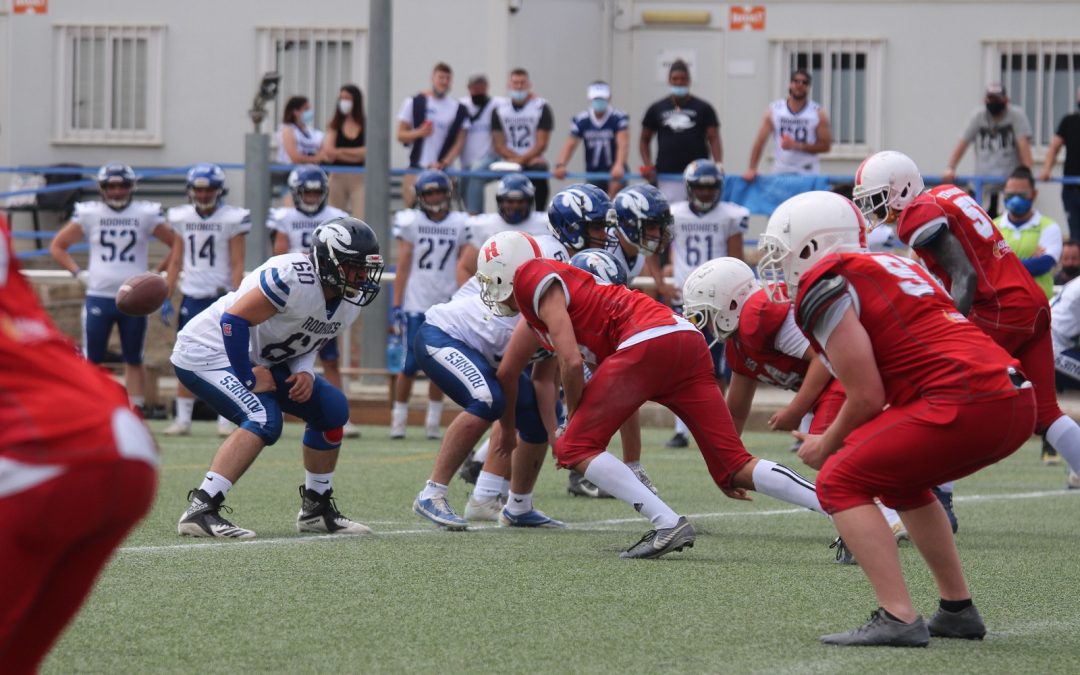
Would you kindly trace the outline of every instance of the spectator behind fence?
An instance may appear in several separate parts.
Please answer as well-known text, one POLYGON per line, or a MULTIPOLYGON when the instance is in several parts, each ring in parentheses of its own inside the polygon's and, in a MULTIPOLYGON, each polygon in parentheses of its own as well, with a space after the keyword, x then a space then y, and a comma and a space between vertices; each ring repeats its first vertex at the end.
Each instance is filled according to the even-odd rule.
POLYGON ((749 166, 743 176, 746 181, 752 181, 758 176, 758 166, 766 140, 771 136, 775 137, 773 164, 773 174, 820 174, 819 155, 830 150, 832 141, 830 123, 825 111, 820 104, 809 97, 812 78, 808 71, 800 68, 791 74, 787 98, 774 101, 767 107, 762 124, 753 145, 749 161, 749 166))
MULTIPOLYGON (((1039 176, 1039 180, 1046 181, 1050 179, 1051 169, 1062 146, 1066 149, 1063 171, 1063 177, 1080 179, 1080 112, 1072 112, 1062 118, 1048 148, 1043 168, 1039 176)), ((1067 214, 1070 239, 1080 242, 1080 184, 1062 186, 1062 201, 1067 214)), ((1080 88, 1077 88, 1077 103, 1080 108, 1080 88)))
MULTIPOLYGON (((509 99, 494 107, 491 119, 493 153, 486 156, 473 165, 472 169, 478 171, 490 170, 493 162, 502 161, 518 164, 521 171, 546 171, 549 167, 543 155, 547 148, 554 125, 553 113, 546 101, 532 93, 528 71, 522 68, 517 68, 511 71, 509 78, 509 99)), ((467 211, 480 213, 483 208, 483 187, 490 179, 470 181, 466 202, 467 211)), ((538 210, 546 209, 549 192, 549 180, 540 178, 532 178, 535 188, 535 205, 538 210)))
POLYGON ((1080 241, 1070 240, 1063 242, 1059 270, 1054 277, 1054 285, 1063 285, 1080 276, 1080 241))
MULTIPOLYGON (((303 164, 307 163, 320 164, 327 160, 322 150, 324 133, 314 128, 315 112, 307 96, 297 95, 289 98, 284 109, 282 124, 276 132, 277 153, 274 161, 278 164, 303 164)), ((272 172, 272 187, 278 196, 285 194, 286 204, 292 199, 286 190, 286 183, 289 170, 272 172)))
POLYGON ((1062 255, 1062 233, 1059 224, 1034 208, 1034 201, 1038 193, 1030 170, 1026 167, 1018 167, 1009 177, 1005 185, 1005 205, 1006 213, 995 219, 994 223, 1004 239, 1049 298, 1053 296, 1053 269, 1062 255))
MULTIPOLYGON (((478 74, 470 77, 468 83, 469 96, 460 99, 466 110, 470 124, 466 132, 465 143, 460 155, 460 163, 462 170, 469 171, 474 164, 480 162, 485 167, 497 159, 493 150, 491 130, 492 116, 493 109, 506 101, 503 97, 489 97, 489 83, 486 75, 478 74)), ((463 176, 459 182, 459 198, 464 208, 472 215, 478 215, 483 211, 482 190, 488 179, 463 176), (476 210, 472 210, 467 200, 471 189, 469 185, 474 180, 480 183, 479 194, 481 198, 478 203, 472 205, 476 210)))
MULTIPOLYGON (((952 152, 942 177, 943 183, 954 183, 956 176, 956 168, 969 144, 975 143, 975 174, 981 176, 1008 176, 1019 166, 1032 167, 1031 141, 1032 133, 1031 125, 1023 109, 1010 103, 1005 88, 997 83, 991 83, 986 90, 983 108, 976 109, 971 116, 960 140, 952 152)), ((1000 194, 1003 186, 1000 182, 982 185, 983 204, 991 217, 997 217, 1000 194)))
POLYGON ((719 129, 720 124, 714 108, 707 102, 689 94, 691 79, 688 65, 683 60, 677 60, 670 66, 668 79, 670 90, 669 95, 651 105, 644 115, 638 148, 644 165, 640 168, 642 177, 658 186, 670 203, 682 201, 685 195, 682 173, 689 163, 697 159, 712 159, 719 165, 722 161, 722 145, 719 129), (653 135, 657 137, 656 162, 653 166, 650 145, 653 135), (668 174, 672 177, 658 180, 657 174, 668 174))
POLYGON ((587 95, 590 105, 589 109, 578 113, 572 118, 570 134, 561 151, 553 173, 556 178, 565 178, 567 165, 580 141, 585 140, 585 172, 609 174, 611 180, 591 179, 586 181, 606 191, 612 199, 624 185, 629 139, 629 118, 624 111, 610 107, 611 90, 607 82, 595 81, 587 88, 587 95))
MULTIPOLYGON (((346 84, 341 87, 335 112, 328 124, 322 150, 328 163, 340 166, 363 167, 366 159, 365 135, 366 123, 362 93, 355 84, 346 84)), ((362 220, 364 213, 364 173, 332 172, 329 177, 329 205, 347 212, 362 220)))
POLYGON ((415 183, 418 170, 425 169, 443 170, 450 166, 462 151, 469 122, 467 112, 462 103, 448 95, 452 87, 452 70, 446 63, 440 62, 434 65, 431 77, 431 88, 405 99, 399 111, 397 139, 410 149, 409 168, 417 171, 404 176, 402 184, 403 201, 406 208, 411 208, 416 204, 415 183))

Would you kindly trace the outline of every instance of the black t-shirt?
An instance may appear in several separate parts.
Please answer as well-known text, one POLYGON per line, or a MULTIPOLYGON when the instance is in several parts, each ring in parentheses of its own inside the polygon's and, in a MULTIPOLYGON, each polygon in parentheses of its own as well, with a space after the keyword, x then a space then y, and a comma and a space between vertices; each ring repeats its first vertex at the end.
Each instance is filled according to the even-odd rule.
POLYGON ((658 173, 681 173, 691 161, 710 157, 710 153, 706 137, 707 128, 720 126, 715 110, 709 103, 691 95, 685 105, 677 106, 670 96, 650 105, 642 121, 643 127, 652 131, 657 135, 657 155, 655 164, 658 173))
POLYGON ((1066 151, 1063 174, 1067 176, 1080 176, 1080 113, 1071 113, 1063 117, 1056 131, 1057 135, 1062 137, 1066 151))

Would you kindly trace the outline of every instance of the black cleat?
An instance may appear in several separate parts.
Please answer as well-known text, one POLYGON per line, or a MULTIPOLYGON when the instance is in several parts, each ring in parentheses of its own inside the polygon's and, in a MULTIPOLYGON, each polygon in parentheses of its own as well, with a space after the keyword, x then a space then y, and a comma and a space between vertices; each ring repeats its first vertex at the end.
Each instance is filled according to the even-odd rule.
POLYGON ((620 558, 648 559, 657 558, 673 551, 681 551, 685 548, 693 548, 697 532, 684 516, 681 516, 674 527, 651 530, 635 544, 620 554, 620 558))
POLYGON ((369 534, 373 531, 365 525, 352 521, 338 511, 335 501, 332 497, 333 489, 328 490, 325 494, 320 494, 301 485, 299 489, 302 500, 302 506, 298 515, 296 527, 299 532, 313 532, 327 534, 369 534))
POLYGON ((670 448, 685 448, 689 446, 689 441, 687 435, 682 433, 676 433, 665 443, 665 447, 670 448))
POLYGON ((250 530, 238 527, 219 515, 221 508, 231 514, 231 509, 223 504, 225 494, 219 494, 212 498, 204 491, 200 489, 195 489, 188 492, 189 506, 182 515, 177 528, 178 534, 199 537, 231 538, 236 539, 249 539, 255 537, 255 532, 250 530))

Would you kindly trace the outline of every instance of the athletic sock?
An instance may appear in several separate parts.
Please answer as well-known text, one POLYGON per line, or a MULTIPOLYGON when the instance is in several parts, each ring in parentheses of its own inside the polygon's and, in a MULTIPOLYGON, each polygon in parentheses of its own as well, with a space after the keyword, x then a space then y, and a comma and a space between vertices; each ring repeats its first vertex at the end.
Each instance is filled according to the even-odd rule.
POLYGON ((481 462, 482 463, 486 461, 490 446, 490 438, 484 440, 480 446, 476 450, 473 455, 473 461, 481 462))
POLYGON ((392 408, 392 426, 404 426, 407 420, 408 406, 407 402, 394 401, 392 408))
POLYGON ((502 483, 500 487, 500 495, 505 498, 507 498, 509 494, 510 487, 511 481, 508 479, 503 479, 502 483))
POLYGON ((333 472, 327 473, 313 473, 305 470, 305 488, 320 494, 324 494, 332 489, 333 472))
POLYGON ((799 505, 826 515, 817 497, 814 484, 793 470, 783 465, 768 460, 760 459, 753 470, 752 477, 756 491, 793 504, 799 505))
POLYGON ((1080 473, 1080 428, 1073 419, 1066 415, 1062 415, 1050 425, 1045 434, 1046 440, 1065 460, 1071 469, 1075 472, 1080 473))
POLYGON ((208 471, 199 489, 205 492, 212 498, 219 494, 225 496, 234 484, 223 476, 215 472, 208 471))
POLYGON ((631 469, 609 452, 605 451, 594 457, 584 473, 586 479, 609 494, 633 506, 637 511, 650 520, 657 529, 670 528, 677 524, 679 517, 667 504, 645 487, 631 469))
POLYGON ((515 493, 510 491, 506 505, 507 511, 513 515, 520 515, 528 512, 533 509, 532 500, 532 493, 522 494, 515 493))
POLYGON ((681 418, 677 417, 675 419, 675 426, 674 424, 675 433, 684 436, 689 436, 689 428, 681 418))
POLYGON ((443 407, 443 401, 430 401, 429 399, 425 424, 428 427, 436 427, 440 426, 441 422, 443 407))
POLYGON ((420 494, 420 499, 426 499, 445 498, 448 493, 448 487, 447 485, 435 483, 434 481, 428 480, 420 494))
POLYGON ((193 409, 195 403, 194 398, 186 398, 176 397, 176 410, 175 423, 185 426, 191 426, 193 409))
POLYGON ((475 488, 473 495, 477 500, 488 499, 499 496, 504 479, 500 476, 491 472, 481 471, 477 479, 475 488))
POLYGON ((973 601, 969 598, 964 600, 950 600, 940 599, 939 604, 940 608, 948 612, 957 613, 973 605, 973 601))

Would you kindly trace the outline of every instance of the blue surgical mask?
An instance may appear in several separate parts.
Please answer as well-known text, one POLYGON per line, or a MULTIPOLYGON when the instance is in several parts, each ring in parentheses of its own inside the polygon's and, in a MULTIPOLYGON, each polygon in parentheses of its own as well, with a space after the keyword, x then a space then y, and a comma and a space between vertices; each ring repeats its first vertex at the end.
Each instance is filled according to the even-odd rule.
POLYGON ((689 86, 676 86, 674 85, 670 87, 670 92, 672 96, 677 98, 681 98, 685 97, 689 95, 689 86))
POLYGON ((591 106, 593 111, 599 114, 604 113, 608 108, 608 101, 604 99, 599 98, 591 100, 591 106))
POLYGON ((520 103, 524 101, 528 96, 529 92, 526 90, 510 90, 509 95, 512 101, 520 103))
POLYGON ((314 121, 315 115, 313 108, 308 108, 301 113, 301 120, 305 126, 312 126, 314 121))
POLYGON ((1032 210, 1033 201, 1026 197, 1018 194, 1014 194, 1007 197, 1005 201, 1005 205, 1010 214, 1019 217, 1027 214, 1032 210))

